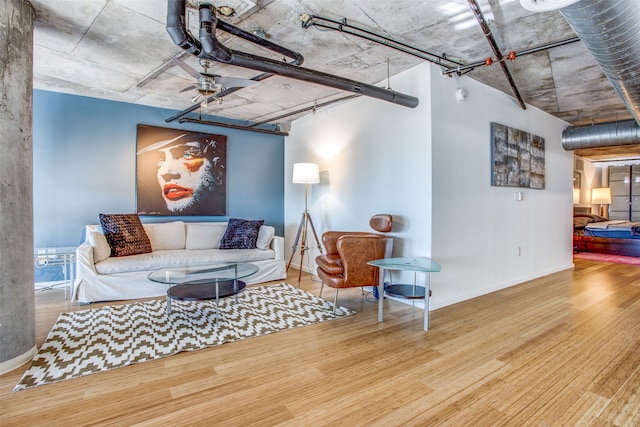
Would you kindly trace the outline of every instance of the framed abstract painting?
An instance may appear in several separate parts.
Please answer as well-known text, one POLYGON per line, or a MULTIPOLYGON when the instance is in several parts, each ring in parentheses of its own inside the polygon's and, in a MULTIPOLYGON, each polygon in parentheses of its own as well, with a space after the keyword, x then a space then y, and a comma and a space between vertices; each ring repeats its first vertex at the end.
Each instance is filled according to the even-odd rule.
POLYGON ((136 188, 137 214, 142 215, 171 216, 226 216, 226 164, 227 136, 144 125, 137 125, 136 188))
POLYGON ((545 189, 545 141, 542 137, 497 123, 491 122, 491 139, 492 143, 491 150, 492 165, 491 186, 522 187, 536 189, 545 189))

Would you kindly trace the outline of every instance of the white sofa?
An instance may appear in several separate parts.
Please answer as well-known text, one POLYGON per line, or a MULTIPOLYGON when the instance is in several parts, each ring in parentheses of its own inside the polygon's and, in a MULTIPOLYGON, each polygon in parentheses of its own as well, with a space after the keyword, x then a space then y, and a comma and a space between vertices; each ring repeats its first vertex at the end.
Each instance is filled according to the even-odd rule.
POLYGON ((286 279, 286 270, 284 258, 284 238, 275 235, 273 227, 264 225, 260 227, 256 249, 219 249, 219 243, 227 227, 227 222, 211 222, 189 223, 179 221, 143 225, 151 243, 152 253, 115 257, 110 256, 111 250, 104 236, 100 225, 86 225, 86 240, 76 249, 76 279, 73 287, 72 298, 82 303, 155 297, 166 295, 167 285, 150 281, 147 277, 151 271, 163 268, 210 264, 218 262, 249 262, 259 267, 259 271, 253 275, 243 279, 247 284, 251 284, 286 279))

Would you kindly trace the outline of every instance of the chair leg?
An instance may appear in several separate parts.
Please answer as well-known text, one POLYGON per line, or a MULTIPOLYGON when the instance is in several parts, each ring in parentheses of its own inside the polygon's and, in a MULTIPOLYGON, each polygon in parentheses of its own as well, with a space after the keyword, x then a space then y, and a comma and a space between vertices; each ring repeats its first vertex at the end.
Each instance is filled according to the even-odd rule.
POLYGON ((336 288, 335 294, 334 297, 333 311, 335 314, 337 307, 337 302, 338 292, 339 288, 336 288))
POLYGON ((319 297, 321 297, 323 289, 324 283, 325 282, 321 282, 321 286, 319 294, 319 297))

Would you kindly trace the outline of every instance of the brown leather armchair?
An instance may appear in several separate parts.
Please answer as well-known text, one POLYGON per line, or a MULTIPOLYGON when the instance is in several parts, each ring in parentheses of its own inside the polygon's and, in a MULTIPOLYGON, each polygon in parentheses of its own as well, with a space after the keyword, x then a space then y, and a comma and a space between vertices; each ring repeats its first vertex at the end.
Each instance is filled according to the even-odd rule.
POLYGON ((322 282, 320 297, 325 284, 336 289, 334 300, 334 312, 337 306, 338 289, 342 288, 370 286, 378 286, 379 269, 366 263, 371 260, 391 257, 393 239, 384 234, 378 234, 391 232, 392 226, 392 216, 387 214, 373 215, 370 221, 370 226, 380 233, 363 232, 327 231, 321 236, 326 253, 316 257, 317 273, 322 282))

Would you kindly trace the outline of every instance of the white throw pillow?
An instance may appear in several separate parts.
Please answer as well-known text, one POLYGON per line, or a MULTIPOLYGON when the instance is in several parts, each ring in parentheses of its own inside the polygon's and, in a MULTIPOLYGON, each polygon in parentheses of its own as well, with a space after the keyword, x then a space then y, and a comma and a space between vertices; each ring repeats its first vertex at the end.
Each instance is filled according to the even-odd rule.
POLYGON ((185 249, 185 223, 182 221, 172 221, 174 222, 163 223, 145 224, 143 225, 151 243, 153 251, 160 250, 164 250, 185 249))
POLYGON ((221 240, 226 230, 227 226, 227 222, 222 222, 218 223, 186 223, 186 240, 185 249, 219 249, 221 240))
POLYGON ((259 229, 256 245, 257 249, 268 249, 275 234, 275 227, 271 226, 262 225, 259 229))
POLYGON ((105 236, 101 233, 96 231, 91 231, 88 236, 88 240, 93 249, 94 261, 96 263, 100 262, 110 257, 111 253, 111 249, 107 241, 105 236))

